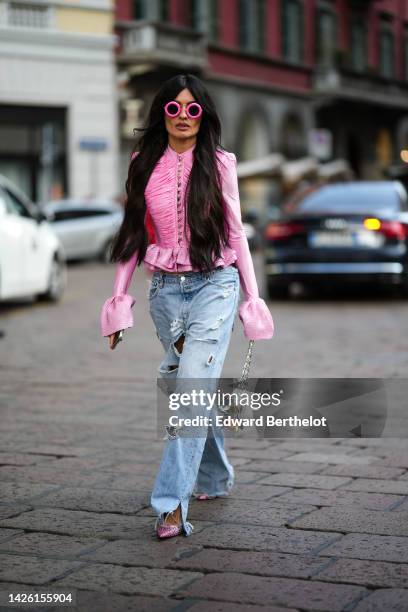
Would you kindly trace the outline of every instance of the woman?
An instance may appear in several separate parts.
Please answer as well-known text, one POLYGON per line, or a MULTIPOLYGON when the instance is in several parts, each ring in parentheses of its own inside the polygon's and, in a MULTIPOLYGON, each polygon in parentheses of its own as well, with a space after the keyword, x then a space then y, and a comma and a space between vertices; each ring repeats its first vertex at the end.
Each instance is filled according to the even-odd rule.
MULTIPOLYGON (((101 335, 109 337, 110 348, 114 348, 119 331, 133 326, 132 308, 136 300, 127 293, 135 267, 143 262, 152 275, 149 291, 149 311, 166 354, 158 369, 161 377, 178 382, 194 378, 215 380, 220 376, 238 308, 240 285, 246 299, 239 305, 239 314, 246 338, 255 340, 272 338, 274 330, 273 319, 264 301, 259 296, 253 264, 241 218, 235 155, 220 148, 221 126, 214 104, 202 81, 191 74, 175 76, 164 83, 152 102, 145 131, 139 142, 139 152, 132 155, 126 185, 127 198, 124 217, 112 249, 111 261, 117 262, 113 296, 105 301, 101 315, 101 335)), ((151 504, 157 514, 156 531, 159 539, 182 534, 189 535, 194 527, 187 521, 188 503, 194 492, 199 500, 227 495, 233 485, 234 473, 225 452, 222 428, 209 426, 204 436, 183 437, 170 431, 151 497, 151 504)))

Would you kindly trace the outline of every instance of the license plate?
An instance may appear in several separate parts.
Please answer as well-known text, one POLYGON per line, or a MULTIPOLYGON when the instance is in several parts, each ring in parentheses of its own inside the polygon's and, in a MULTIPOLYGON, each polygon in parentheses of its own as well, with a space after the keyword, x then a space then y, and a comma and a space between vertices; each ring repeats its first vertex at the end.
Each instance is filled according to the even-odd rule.
POLYGON ((363 229, 349 232, 334 232, 320 231, 310 232, 308 236, 308 243, 310 247, 351 247, 380 248, 384 243, 385 239, 383 235, 376 232, 363 229))
POLYGON ((314 247, 350 247, 355 246, 355 239, 352 233, 334 232, 317 231, 315 232, 310 232, 308 236, 309 246, 314 247))

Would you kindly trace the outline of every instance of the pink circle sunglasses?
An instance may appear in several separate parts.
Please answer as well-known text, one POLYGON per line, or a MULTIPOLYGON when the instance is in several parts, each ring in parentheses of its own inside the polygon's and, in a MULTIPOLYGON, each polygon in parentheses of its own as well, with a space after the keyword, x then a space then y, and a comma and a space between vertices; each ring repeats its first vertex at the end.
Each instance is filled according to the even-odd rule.
MULTIPOLYGON (((186 112, 187 116, 191 119, 198 119, 202 114, 203 110, 200 104, 193 101, 186 104, 186 112)), ((174 118, 180 115, 182 106, 179 102, 174 100, 175 101, 169 101, 164 107, 165 112, 168 117, 174 118)))

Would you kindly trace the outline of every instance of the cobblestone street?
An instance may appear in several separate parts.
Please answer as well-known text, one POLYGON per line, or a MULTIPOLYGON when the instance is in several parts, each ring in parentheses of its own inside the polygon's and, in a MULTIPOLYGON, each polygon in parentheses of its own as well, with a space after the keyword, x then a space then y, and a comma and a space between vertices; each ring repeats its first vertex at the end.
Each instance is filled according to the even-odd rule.
MULTIPOLYGON (((124 341, 112 352, 98 330, 101 303, 111 294, 114 268, 90 263, 69 266, 67 292, 59 305, 21 303, 2 306, 1 412, 0 453, 0 593, 11 593, 75 592, 76 604, 66 608, 83 612, 149 611, 290 612, 406 612, 408 608, 408 438, 227 439, 227 446, 238 480, 230 498, 191 503, 189 518, 195 527, 193 535, 157 542, 149 499, 163 444, 156 434, 156 374, 163 353, 148 312, 146 273, 138 268, 129 292, 136 297, 133 329, 125 331, 124 341)), ((402 299, 373 294, 354 297, 268 302, 277 328, 273 340, 255 343, 251 377, 405 377, 408 365, 407 304, 402 299)), ((239 376, 247 345, 237 317, 223 376, 239 376)), ((25 606, 20 609, 53 611, 62 607, 25 606)), ((259 259, 254 257, 260 280, 262 273, 259 259)), ((4 603, 0 610, 17 609, 4 603)))

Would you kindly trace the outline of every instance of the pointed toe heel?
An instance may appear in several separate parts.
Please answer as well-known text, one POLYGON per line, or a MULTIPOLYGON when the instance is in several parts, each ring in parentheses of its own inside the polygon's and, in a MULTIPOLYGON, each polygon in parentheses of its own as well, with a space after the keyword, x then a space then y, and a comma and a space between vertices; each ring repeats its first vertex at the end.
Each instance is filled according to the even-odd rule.
POLYGON ((182 533, 182 525, 180 525, 160 524, 156 529, 157 538, 162 539, 174 537, 182 533))
POLYGON ((194 497, 199 501, 204 501, 216 499, 217 496, 212 496, 205 494, 198 494, 194 497))
POLYGON ((160 539, 164 539, 173 537, 177 536, 181 534, 183 530, 183 526, 182 522, 169 521, 168 519, 172 519, 173 511, 161 516, 157 518, 155 528, 157 537, 160 539))

